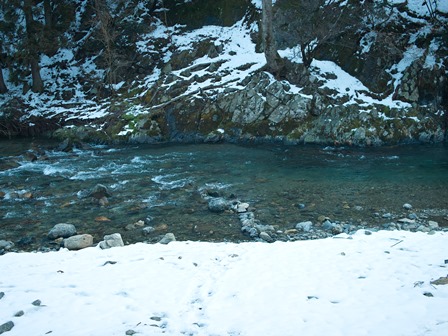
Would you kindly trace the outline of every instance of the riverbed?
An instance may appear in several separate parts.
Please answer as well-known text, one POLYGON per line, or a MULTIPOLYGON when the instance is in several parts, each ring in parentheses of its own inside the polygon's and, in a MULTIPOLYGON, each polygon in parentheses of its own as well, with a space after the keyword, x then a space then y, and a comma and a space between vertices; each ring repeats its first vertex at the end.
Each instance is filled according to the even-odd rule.
POLYGON ((290 240, 297 222, 310 221, 318 227, 325 219, 352 228, 382 228, 403 217, 416 220, 435 221, 442 228, 448 226, 448 147, 444 145, 415 145, 367 148, 345 147, 262 145, 256 146, 242 146, 230 144, 96 146, 87 145, 71 150, 46 141, 14 140, 1 140, 0 148, 0 239, 14 242, 16 248, 21 250, 56 249, 59 243, 47 238, 48 231, 57 223, 70 223, 76 226, 78 233, 90 233, 98 243, 106 234, 120 232, 125 243, 156 242, 167 232, 173 232, 178 240, 230 242, 250 241, 254 238, 242 233, 239 215, 230 210, 216 213, 209 210, 208 203, 210 198, 217 197, 230 201, 247 203, 260 224, 273 226, 276 240, 290 240), (104 203, 86 195, 99 184, 105 186, 109 194, 104 203), (410 209, 403 208, 404 204, 412 205, 410 209))

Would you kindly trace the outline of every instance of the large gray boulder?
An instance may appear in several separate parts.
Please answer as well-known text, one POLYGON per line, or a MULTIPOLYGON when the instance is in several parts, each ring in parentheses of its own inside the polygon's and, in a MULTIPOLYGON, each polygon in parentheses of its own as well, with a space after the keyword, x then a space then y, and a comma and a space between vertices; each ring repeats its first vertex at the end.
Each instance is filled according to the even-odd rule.
POLYGON ((58 224, 57 224, 49 231, 48 236, 49 239, 66 238, 76 235, 77 231, 75 226, 72 224, 64 223, 60 223, 58 224))

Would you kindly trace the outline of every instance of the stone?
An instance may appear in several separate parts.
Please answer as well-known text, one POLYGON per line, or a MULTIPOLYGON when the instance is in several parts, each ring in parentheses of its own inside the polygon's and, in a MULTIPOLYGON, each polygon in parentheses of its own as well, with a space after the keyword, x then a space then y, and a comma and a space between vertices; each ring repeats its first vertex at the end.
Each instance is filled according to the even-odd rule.
POLYGON ((258 230, 255 228, 250 226, 244 225, 246 226, 242 226, 241 230, 243 234, 246 234, 250 236, 251 238, 255 238, 259 236, 258 230))
POLYGON ((402 219, 398 219, 399 224, 400 223, 409 224, 414 224, 415 222, 416 221, 408 218, 400 218, 402 219))
POLYGON ((242 203, 237 204, 236 208, 236 212, 238 213, 242 213, 247 212, 250 205, 247 203, 244 202, 242 203))
POLYGON ((9 331, 14 327, 14 323, 11 321, 9 321, 1 325, 0 326, 0 334, 2 334, 9 331))
POLYGON ((12 248, 13 246, 14 248, 14 243, 10 241, 2 240, 0 240, 0 249, 8 250, 12 248))
POLYGON ((328 220, 325 220, 322 224, 322 228, 323 230, 332 231, 335 225, 335 224, 328 220))
POLYGON ((99 200, 105 197, 111 197, 111 195, 107 187, 101 184, 98 184, 88 193, 87 197, 91 197, 95 198, 99 200))
POLYGON ((430 229, 435 229, 439 228, 439 226, 437 222, 433 221, 429 220, 431 221, 428 221, 428 225, 430 229))
POLYGON ((13 315, 16 317, 20 317, 24 315, 25 314, 23 310, 21 310, 17 312, 13 315))
POLYGON ((219 213, 229 209, 229 202, 223 198, 213 198, 209 200, 208 205, 208 209, 212 212, 219 213))
POLYGON ((41 306, 41 300, 38 299, 34 301, 33 300, 32 305, 37 306, 41 306))
POLYGON ((98 244, 98 246, 102 249, 106 249, 114 247, 119 247, 124 246, 124 242, 123 241, 120 233, 115 233, 110 235, 105 235, 103 239, 105 239, 98 244))
POLYGON ((5 293, 4 292, 0 292, 0 301, 5 295, 5 293))
POLYGON ((289 229, 284 232, 286 235, 294 235, 298 233, 298 230, 296 229, 289 229))
POLYGON ((339 234, 343 232, 343 228, 342 225, 338 224, 334 224, 336 225, 333 225, 332 230, 331 230, 333 234, 339 234))
POLYGON ((417 227, 417 231, 422 232, 430 232, 431 230, 431 229, 423 225, 421 225, 417 227))
POLYGON ((411 210, 413 208, 411 204, 407 203, 406 202, 403 206, 404 209, 407 210, 411 210))
POLYGON ((274 242, 274 239, 266 232, 261 232, 259 235, 260 238, 265 241, 269 243, 270 243, 274 242))
POLYGON ((173 241, 176 241, 175 235, 172 233, 166 233, 164 237, 158 242, 161 244, 168 244, 173 241))
POLYGON ((85 248, 90 247, 93 245, 93 236, 89 234, 82 234, 78 235, 72 236, 64 240, 64 247, 70 250, 77 250, 85 248))
POLYGON ((306 221, 298 223, 297 223, 295 227, 298 231, 308 232, 312 229, 313 223, 310 221, 306 221))
POLYGON ((433 285, 448 285, 448 276, 444 277, 440 277, 439 279, 429 282, 433 285))
POLYGON ((145 227, 142 229, 142 233, 146 235, 151 233, 155 231, 155 228, 151 226, 146 226, 148 227, 145 227))
POLYGON ((76 235, 77 231, 75 226, 72 224, 62 223, 58 223, 60 224, 57 224, 49 231, 48 236, 49 239, 54 239, 62 237, 63 238, 67 238, 76 235))

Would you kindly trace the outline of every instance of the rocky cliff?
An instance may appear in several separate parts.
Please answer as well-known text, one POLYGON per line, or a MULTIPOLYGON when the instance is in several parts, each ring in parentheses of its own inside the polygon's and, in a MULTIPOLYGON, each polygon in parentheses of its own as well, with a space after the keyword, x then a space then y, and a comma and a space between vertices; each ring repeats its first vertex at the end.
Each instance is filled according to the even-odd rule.
MULTIPOLYGON (((43 92, 31 92, 31 77, 26 63, 20 61, 20 20, 13 26, 6 11, 0 17, 2 24, 3 49, 3 72, 8 92, 0 95, 0 135, 45 135, 89 141, 116 142, 213 142, 226 141, 235 142, 338 143, 369 145, 415 142, 440 142, 446 139, 448 99, 447 67, 448 63, 448 5, 443 1, 347 1, 337 0, 307 1, 278 0, 274 5, 274 35, 283 64, 281 72, 274 74, 265 71, 266 60, 261 50, 260 29, 261 1, 236 0, 198 1, 103 1, 109 25, 101 21, 93 1, 86 0, 54 8, 54 13, 63 8, 70 13, 60 28, 58 48, 40 50, 40 70, 45 86, 43 92)), ((35 21, 45 12, 42 4, 34 7, 35 21)))

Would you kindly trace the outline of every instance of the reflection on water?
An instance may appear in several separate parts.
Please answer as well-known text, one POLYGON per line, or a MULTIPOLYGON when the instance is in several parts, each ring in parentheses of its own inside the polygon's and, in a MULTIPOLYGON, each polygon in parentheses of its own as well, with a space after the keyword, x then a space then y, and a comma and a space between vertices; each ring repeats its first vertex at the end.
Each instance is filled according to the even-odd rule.
POLYGON ((212 214, 207 208, 207 203, 201 195, 207 190, 222 196, 248 202, 262 224, 274 225, 278 230, 291 229, 298 222, 306 220, 315 221, 320 215, 355 224, 380 225, 385 222, 381 214, 389 212, 400 214, 404 203, 411 203, 416 213, 426 210, 441 225, 448 225, 442 211, 448 209, 448 148, 442 145, 371 148, 339 148, 308 146, 287 147, 279 146, 246 147, 222 144, 216 145, 177 145, 155 146, 144 145, 112 148, 98 147, 66 153, 48 150, 35 161, 29 162, 22 156, 32 145, 26 141, 0 141, 0 239, 16 241, 24 237, 33 237, 34 246, 47 243, 46 234, 55 224, 63 222, 74 223, 79 232, 93 234, 98 242, 106 234, 120 231, 127 242, 150 240, 166 232, 173 232, 181 240, 238 241, 248 239, 241 233, 237 215, 230 213, 212 214), (108 187, 112 195, 107 206, 101 206, 79 196, 93 188, 98 183, 108 187), (125 226, 143 219, 147 224, 159 229, 145 237, 139 229, 124 230, 125 226), (100 216, 106 217, 109 221, 97 221, 100 216))

